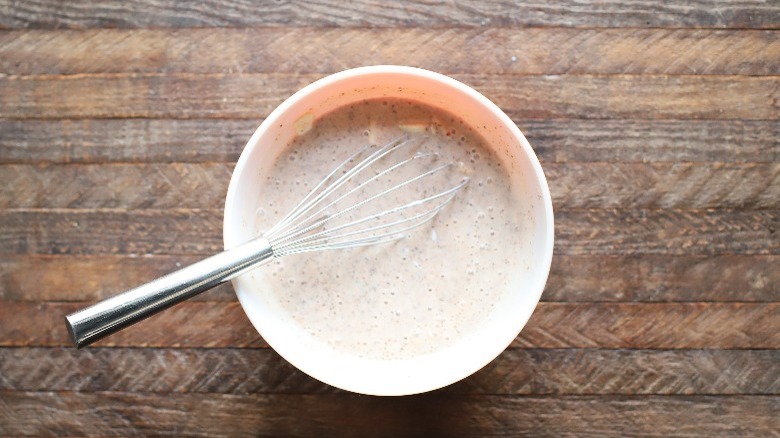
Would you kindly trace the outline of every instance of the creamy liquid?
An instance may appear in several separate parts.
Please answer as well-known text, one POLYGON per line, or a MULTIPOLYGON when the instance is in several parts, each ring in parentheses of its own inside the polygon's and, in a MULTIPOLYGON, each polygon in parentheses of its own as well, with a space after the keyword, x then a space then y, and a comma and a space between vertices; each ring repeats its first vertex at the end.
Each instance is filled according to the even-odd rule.
MULTIPOLYGON (((282 217, 340 162, 369 143, 381 145, 406 133, 421 144, 417 152, 434 151, 440 155, 439 162, 455 162, 447 178, 452 186, 468 175, 470 182, 432 222, 411 232, 408 238, 391 243, 361 248, 294 255, 278 259, 252 274, 259 290, 273 295, 281 307, 308 333, 341 353, 369 358, 396 359, 416 356, 449 346, 486 321, 494 308, 509 291, 511 282, 520 267, 516 255, 524 231, 519 210, 511 194, 509 177, 499 160, 463 122, 450 114, 415 102, 392 99, 381 99, 358 103, 338 109, 304 126, 308 131, 299 135, 279 158, 260 191, 257 231, 260 235, 282 217)), ((419 174, 432 164, 421 159, 419 174)), ((412 198, 420 198, 426 195, 411 193, 412 198)))

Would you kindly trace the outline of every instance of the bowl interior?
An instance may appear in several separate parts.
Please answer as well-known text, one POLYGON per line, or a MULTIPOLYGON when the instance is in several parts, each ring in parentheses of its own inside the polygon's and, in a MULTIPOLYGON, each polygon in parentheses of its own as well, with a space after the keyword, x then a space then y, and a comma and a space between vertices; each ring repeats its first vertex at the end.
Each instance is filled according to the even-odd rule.
POLYGON ((523 260, 526 270, 513 276, 509 292, 482 326, 456 343, 433 353, 402 360, 384 360, 360 358, 338 352, 307 334, 290 319, 278 304, 249 280, 250 273, 233 280, 239 301, 256 329, 275 350, 297 368, 317 379, 334 386, 354 392, 378 395, 404 395, 433 390, 457 381, 480 369, 504 350, 524 326, 538 302, 548 275, 552 255, 553 225, 552 207, 548 187, 537 158, 524 136, 509 118, 481 94, 453 79, 427 71, 408 67, 378 66, 350 70, 327 77, 310 85, 289 98, 266 119, 249 141, 238 162, 230 183, 225 210, 224 237, 226 249, 254 238, 256 210, 261 207, 257 190, 263 177, 296 134, 295 123, 303 118, 319 117, 341 106, 368 99, 386 97, 414 100, 455 113, 479 133, 498 155, 512 178, 513 194, 520 201, 529 242, 518 250, 517 256, 523 260))

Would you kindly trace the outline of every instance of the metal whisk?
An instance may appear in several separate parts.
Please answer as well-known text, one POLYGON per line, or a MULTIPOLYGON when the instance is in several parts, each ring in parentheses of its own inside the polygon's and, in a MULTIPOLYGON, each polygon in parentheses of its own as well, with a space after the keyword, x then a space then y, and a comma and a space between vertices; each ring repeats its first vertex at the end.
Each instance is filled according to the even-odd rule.
POLYGON ((432 220, 468 182, 467 177, 443 190, 428 195, 430 178, 450 167, 453 163, 439 164, 419 174, 407 175, 416 160, 435 159, 437 154, 426 153, 406 154, 403 159, 391 161, 393 156, 402 152, 411 141, 404 137, 378 148, 369 146, 350 157, 331 172, 280 221, 260 237, 86 308, 66 316, 66 325, 75 346, 81 348, 169 307, 205 291, 278 257, 299 253, 373 245, 403 238, 412 230, 432 220), (377 209, 380 200, 396 202, 391 208, 377 209), (416 190, 423 194, 419 198, 404 200, 416 190))

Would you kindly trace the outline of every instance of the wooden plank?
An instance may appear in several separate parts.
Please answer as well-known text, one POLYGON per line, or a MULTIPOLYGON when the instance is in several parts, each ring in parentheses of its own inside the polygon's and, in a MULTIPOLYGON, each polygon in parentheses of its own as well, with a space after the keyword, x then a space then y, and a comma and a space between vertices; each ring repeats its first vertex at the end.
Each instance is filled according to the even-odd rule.
MULTIPOLYGON (((103 391, 177 393, 199 392, 237 394, 260 393, 278 393, 299 394, 340 392, 335 388, 317 381, 292 366, 271 349, 159 349, 137 348, 91 348, 80 350, 69 348, 0 348, 0 390, 29 391, 103 391)), ((765 362, 765 358, 757 356, 746 360, 757 364, 765 362)))
POLYGON ((0 77, 0 93, 5 97, 0 103, 0 117, 23 118, 144 117, 154 118, 161 117, 188 118, 202 117, 231 118, 258 118, 265 117, 288 96, 319 77, 290 75, 166 75, 95 75, 12 77, 0 77))
MULTIPOLYGON (((544 169, 551 191, 553 203, 558 209, 585 208, 629 208, 704 209, 709 208, 780 209, 780 164, 634 163, 548 163, 544 169)), ((174 163, 170 164, 137 164, 0 165, 0 186, 14 187, 13 191, 0 191, 0 209, 91 208, 155 209, 176 208, 205 209, 223 205, 234 163, 174 163)))
POLYGON ((587 302, 610 301, 660 302, 673 301, 780 301, 780 269, 780 256, 755 256, 733 255, 694 256, 643 255, 623 256, 569 255, 557 254, 553 258, 551 270, 542 300, 553 302, 587 302))
POLYGON ((660 208, 664 209, 748 208, 780 208, 780 163, 770 164, 707 164, 703 163, 657 164, 569 163, 565 164, 547 163, 543 169, 549 184, 554 206, 559 209, 586 208, 660 208))
MULTIPOLYGON (((106 339, 95 344, 99 346, 166 347, 222 347, 226 346, 246 348, 267 347, 247 318, 237 302, 187 302, 168 309, 106 339)), ((65 323, 64 316, 85 307, 90 303, 54 303, 4 302, 0 309, 0 333, 4 334, 0 346, 43 346, 72 347, 65 323)))
POLYGON ((677 255, 780 254, 780 240, 775 232, 780 219, 779 212, 774 210, 743 211, 729 210, 617 210, 560 210, 556 212, 555 250, 557 254, 577 255, 594 254, 662 254, 677 255))
MULTIPOLYGON (((540 303, 527 325, 512 345, 524 348, 620 348, 643 349, 745 349, 780 348, 780 303, 540 303)), ((185 302, 102 341, 98 346, 149 347, 180 347, 184 348, 219 347, 253 348, 265 346, 237 302, 185 302)), ((4 302, 0 310, 0 346, 10 347, 70 346, 63 320, 64 315, 83 307, 85 303, 50 303, 4 302)))
MULTIPOLYGON (((0 117, 19 119, 24 118, 250 118, 254 119, 267 116, 279 103, 299 89, 323 76, 318 74, 179 74, 125 74, 50 76, 0 76, 0 117)), ((570 118, 593 119, 627 118, 644 119, 777 119, 780 88, 776 77, 688 76, 645 75, 639 76, 559 76, 474 75, 452 75, 480 91, 515 118, 570 118)))
POLYGON ((223 250, 222 233, 222 210, 141 210, 135 211, 113 210, 98 211, 94 210, 0 211, 0 222, 4 231, 0 237, 0 250, 7 254, 135 254, 139 255, 158 254, 210 255, 223 250))
MULTIPOLYGON (((138 257, 125 255, 115 256, 110 255, 90 256, 56 255, 12 256, 0 256, 0 301, 96 301, 107 298, 200 260, 202 256, 189 256, 183 255, 169 256, 163 255, 138 257)), ((224 284, 191 299, 203 301, 235 301, 236 298, 231 284, 224 284)))
POLYGON ((4 392, 0 398, 0 411, 8 414, 0 417, 0 432, 7 435, 107 436, 111 435, 240 436, 252 435, 341 436, 486 436, 498 434, 516 436, 584 436, 623 437, 627 434, 650 437, 683 436, 771 436, 777 433, 777 412, 780 408, 780 396, 573 396, 569 397, 455 396, 438 393, 406 397, 367 397, 354 394, 298 395, 156 394, 131 393, 25 392, 4 392))
MULTIPOLYGON (((235 162, 247 141, 260 122, 253 120, 209 119, 182 120, 160 119, 11 120, 3 118, 0 122, 0 162, 4 164, 39 163, 170 162, 235 162)), ((780 121, 656 120, 550 120, 516 119, 543 164, 553 162, 780 162, 780 121)))
POLYGON ((655 349, 674 348, 777 348, 780 343, 780 303, 759 304, 750 303, 589 303, 541 303, 512 346, 530 348, 651 348, 655 349))
POLYGON ((780 31, 713 30, 518 28, 479 28, 471 29, 413 28, 313 28, 197 29, 167 30, 159 29, 127 30, 107 29, 80 31, 56 30, 17 31, 0 33, 0 71, 16 75, 103 73, 331 73, 352 67, 381 64, 412 65, 444 73, 518 74, 630 74, 772 75, 780 71, 780 31), (462 51, 443 50, 448 47, 469 47, 462 51))
POLYGON ((511 349, 506 351, 484 368, 470 377, 447 388, 447 392, 462 394, 506 394, 527 395, 550 394, 618 394, 629 395, 674 394, 678 395, 703 394, 775 394, 780 388, 780 350, 596 350, 540 350, 511 349))
POLYGON ((764 121, 656 120, 652 121, 634 120, 515 120, 527 137, 542 162, 649 162, 656 161, 687 162, 780 162, 780 148, 777 143, 780 136, 780 121, 764 121))
MULTIPOLYGON (((235 162, 243 148, 261 121, 250 120, 198 119, 194 120, 144 119, 30 120, 6 120, 0 120, 0 161, 5 164, 16 163, 86 163, 133 162, 235 162)), ((765 140, 759 140, 759 144, 744 147, 757 152, 747 152, 748 160, 757 161, 759 156, 764 156, 765 140)))
POLYGON ((661 27, 780 28, 780 10, 774 3, 757 0, 745 0, 722 2, 711 0, 647 2, 632 3, 630 8, 611 2, 582 2, 570 0, 558 0, 532 3, 496 2, 485 3, 478 0, 432 3, 419 0, 390 4, 374 0, 348 3, 324 0, 314 2, 298 0, 279 2, 246 3, 238 0, 223 1, 209 0, 172 4, 155 0, 136 0, 118 3, 110 0, 68 2, 64 4, 51 0, 32 0, 21 3, 10 0, 1 0, 0 5, 0 28, 81 28, 112 27, 129 28, 158 27, 171 28, 194 27, 266 27, 289 26, 360 27, 385 26, 406 27, 517 26, 614 27, 661 27))
POLYGON ((0 117, 17 118, 113 118, 121 117, 162 118, 242 118, 257 119, 265 117, 286 98, 323 75, 257 74, 218 74, 214 75, 168 74, 140 75, 132 74, 109 75, 31 76, 0 76, 0 94, 5 97, 0 102, 0 117))
MULTIPOLYGON (((598 255, 556 255, 553 259, 551 272, 541 301, 549 302, 684 302, 689 301, 780 302, 780 269, 780 255, 765 255, 668 256, 651 254, 628 256, 598 255)), ((0 260, 0 301, 95 301, 106 298, 197 261, 200 256, 158 255, 140 257, 120 255, 1 255, 0 260)), ((223 285, 192 299, 206 301, 236 301, 231 285, 223 285)))
MULTIPOLYGON (((564 395, 661 395, 780 394, 780 350, 535 350, 515 349, 506 351, 477 373, 443 390, 448 394, 513 395, 559 394, 564 395)), ((93 391, 184 393, 198 392, 236 394, 274 393, 279 394, 312 394, 342 392, 308 376, 295 368, 270 349, 169 349, 93 348, 79 351, 68 348, 2 348, 0 352, 0 390, 27 391, 93 391)))
MULTIPOLYGON (((583 210, 558 210, 555 214, 555 250, 557 255, 633 255, 637 254, 706 255, 742 254, 780 255, 780 240, 776 233, 780 210, 661 210, 587 209, 583 210)), ((222 210, 72 210, 0 210, 0 222, 4 231, 0 236, 0 254, 176 254, 197 255, 212 254, 222 250, 222 210)))
POLYGON ((18 165, 0 166, 0 183, 6 187, 14 187, 14 191, 0 191, 0 208, 78 208, 82 209, 103 208, 141 209, 152 208, 211 208, 223 206, 234 163, 175 163, 171 164, 150 164, 136 165, 132 164, 18 165))
POLYGON ((462 75, 459 79, 481 92, 514 118, 573 118, 592 119, 615 118, 662 119, 777 119, 780 99, 780 88, 776 77, 746 79, 742 77, 710 76, 564 76, 520 77, 506 76, 494 77, 470 75, 462 75))

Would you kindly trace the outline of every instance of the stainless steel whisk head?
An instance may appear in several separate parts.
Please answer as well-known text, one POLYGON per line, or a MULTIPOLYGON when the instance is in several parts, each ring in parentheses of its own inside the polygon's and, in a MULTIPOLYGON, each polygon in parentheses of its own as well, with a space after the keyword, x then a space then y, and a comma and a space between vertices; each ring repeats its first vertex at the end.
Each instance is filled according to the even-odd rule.
POLYGON ((387 187, 383 186, 384 179, 392 180, 393 175, 402 171, 416 161, 437 158, 435 153, 419 153, 394 162, 388 160, 410 146, 410 138, 402 137, 379 148, 367 147, 347 159, 332 171, 281 220, 263 235, 270 243, 275 256, 284 256, 297 253, 335 249, 342 249, 383 243, 404 238, 408 232, 429 222, 453 199, 457 192, 467 184, 468 179, 464 178, 457 184, 434 194, 415 198, 413 193, 436 175, 451 167, 453 163, 440 164, 414 176, 403 178, 387 187), (374 207, 400 191, 406 191, 405 201, 397 202, 390 208, 374 207), (390 161, 389 165, 379 166, 386 161, 390 161), (368 208, 370 213, 359 214, 368 208))
POLYGON ((401 137, 381 147, 367 147, 351 156, 332 171, 283 218, 260 237, 108 299, 67 316, 66 323, 71 338, 77 347, 83 347, 173 305, 214 287, 277 257, 306 252, 351 248, 389 242, 405 237, 411 231, 431 221, 469 181, 466 177, 454 184, 444 177, 444 188, 435 191, 428 186, 438 174, 440 178, 453 163, 435 164, 437 154, 431 153, 408 153, 400 159, 393 158, 412 145, 409 137, 401 137), (416 174, 420 166, 411 166, 419 160, 431 160, 432 167, 416 174))

